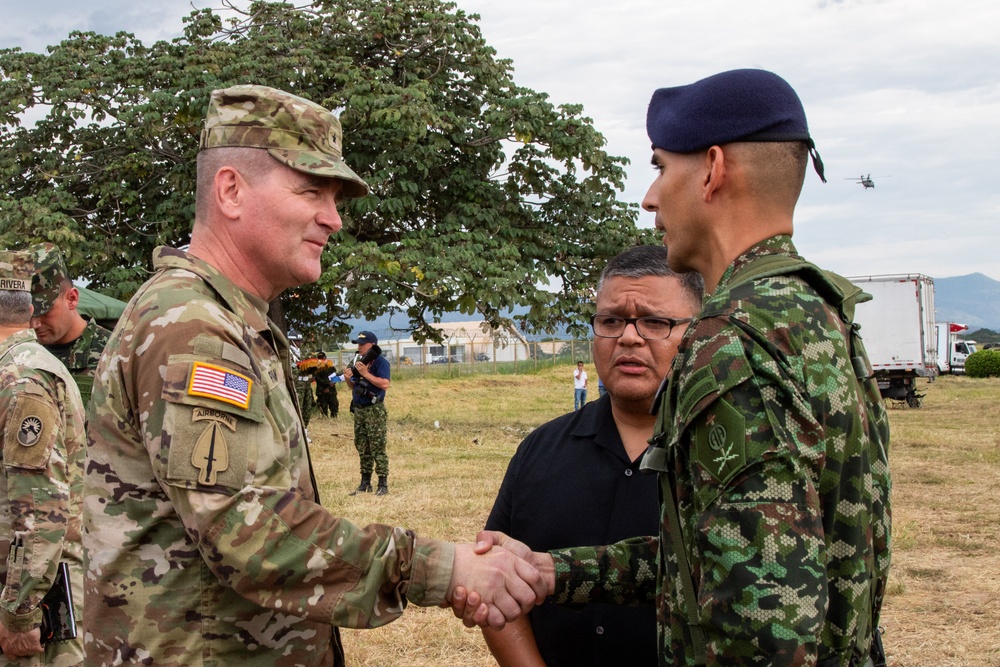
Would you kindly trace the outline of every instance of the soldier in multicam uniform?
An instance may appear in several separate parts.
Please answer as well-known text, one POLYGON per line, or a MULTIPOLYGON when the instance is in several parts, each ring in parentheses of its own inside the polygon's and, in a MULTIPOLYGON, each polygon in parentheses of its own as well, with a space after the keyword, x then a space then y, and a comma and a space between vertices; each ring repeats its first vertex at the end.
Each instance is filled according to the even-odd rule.
POLYGON ((95 370, 111 332, 97 324, 96 320, 83 318, 77 309, 80 293, 70 280, 60 248, 50 243, 32 245, 26 251, 34 255, 35 277, 32 287, 32 297, 34 312, 31 322, 39 341, 69 369, 79 389, 85 406, 89 401, 95 370))
MULTIPOLYGON (((889 515, 888 424, 863 348, 851 331, 841 297, 855 298, 858 291, 837 293, 846 282, 805 264, 791 243, 792 217, 810 152, 821 178, 822 171, 799 98, 785 80, 762 70, 736 70, 686 86, 656 91, 646 117, 658 175, 643 202, 664 234, 671 269, 700 271, 709 294, 700 317, 688 328, 660 403, 657 433, 642 465, 661 474, 661 530, 658 538, 639 538, 610 546, 562 550, 534 556, 557 603, 657 599, 661 665, 754 665, 839 667, 885 663, 877 628, 889 565, 889 515)), ((526 549, 497 534, 490 539, 515 549, 526 549)), ((475 611, 475 595, 465 609, 475 611)))
POLYGON ((267 302, 289 287, 319 279, 321 253, 330 235, 341 228, 337 202, 367 194, 367 185, 342 161, 340 122, 327 110, 300 97, 262 86, 237 86, 212 92, 199 154, 195 220, 188 252, 160 246, 154 253, 155 274, 133 297, 113 333, 98 369, 88 422, 89 444, 85 477, 84 544, 88 559, 85 606, 87 664, 291 666, 344 664, 336 626, 363 628, 386 624, 399 616, 407 604, 438 605, 458 583, 482 592, 493 590, 491 622, 498 626, 521 613, 542 594, 538 571, 505 550, 476 556, 472 546, 416 537, 412 530, 380 524, 361 528, 330 514, 319 503, 302 424, 297 412, 287 338, 266 316, 267 302))
POLYGON ((66 368, 39 344, 29 324, 31 301, 32 258, 30 254, 0 251, 0 433, 4 434, 0 490, 0 605, 0 665, 42 665, 62 667, 81 665, 83 658, 82 632, 73 640, 40 644, 41 600, 53 586, 60 561, 68 564, 76 617, 82 617, 83 554, 80 542, 82 477, 85 443, 83 409, 78 391, 66 368))

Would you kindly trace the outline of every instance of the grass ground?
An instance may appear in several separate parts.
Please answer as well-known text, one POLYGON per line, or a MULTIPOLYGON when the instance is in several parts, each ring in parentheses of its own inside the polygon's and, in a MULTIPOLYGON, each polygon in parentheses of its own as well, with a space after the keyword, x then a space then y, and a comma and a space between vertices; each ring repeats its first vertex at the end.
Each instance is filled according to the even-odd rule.
MULTIPOLYGON (((889 596, 882 622, 891 667, 1000 667, 1000 424, 1000 381, 947 377, 927 386, 923 409, 890 409, 892 429, 891 466, 893 474, 894 550, 889 596)), ((484 524, 509 459, 521 439, 536 426, 572 408, 571 365, 540 368, 536 374, 453 377, 404 377, 393 381, 387 403, 389 414, 390 495, 383 497, 346 495, 359 483, 351 417, 344 411, 338 419, 312 418, 313 460, 326 507, 358 524, 376 522, 407 526, 426 536, 468 542, 484 524)), ((381 629, 343 632, 349 667, 436 666, 459 662, 470 667, 495 665, 478 631, 465 629, 447 610, 410 608, 401 619, 381 629)))

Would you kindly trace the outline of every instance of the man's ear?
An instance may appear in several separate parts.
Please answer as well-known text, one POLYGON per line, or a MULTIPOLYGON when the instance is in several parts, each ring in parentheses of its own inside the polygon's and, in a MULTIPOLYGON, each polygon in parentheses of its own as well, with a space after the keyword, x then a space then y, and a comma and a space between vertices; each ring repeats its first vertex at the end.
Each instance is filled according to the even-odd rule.
POLYGON ((240 173, 233 166, 224 166, 217 171, 213 180, 213 189, 212 194, 219 212, 227 218, 236 220, 240 218, 242 206, 245 202, 248 193, 249 185, 240 173))
POLYGON ((702 184, 703 196, 705 203, 710 202, 715 192, 724 186, 727 176, 727 168, 725 154, 723 150, 720 146, 714 145, 708 149, 705 155, 705 164, 704 179, 702 184))
POLYGON ((75 286, 68 289, 65 294, 66 304, 69 310, 73 311, 77 309, 79 301, 79 291, 75 286))

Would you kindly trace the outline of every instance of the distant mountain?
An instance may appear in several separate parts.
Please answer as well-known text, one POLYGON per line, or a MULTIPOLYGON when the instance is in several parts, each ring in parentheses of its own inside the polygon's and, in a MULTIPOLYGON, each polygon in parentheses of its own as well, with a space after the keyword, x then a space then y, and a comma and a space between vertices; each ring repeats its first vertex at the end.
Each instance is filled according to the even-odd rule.
POLYGON ((936 319, 940 321, 950 321, 968 324, 971 330, 979 328, 987 328, 1000 331, 1000 282, 980 273, 974 273, 969 275, 944 278, 935 278, 935 297, 936 319))

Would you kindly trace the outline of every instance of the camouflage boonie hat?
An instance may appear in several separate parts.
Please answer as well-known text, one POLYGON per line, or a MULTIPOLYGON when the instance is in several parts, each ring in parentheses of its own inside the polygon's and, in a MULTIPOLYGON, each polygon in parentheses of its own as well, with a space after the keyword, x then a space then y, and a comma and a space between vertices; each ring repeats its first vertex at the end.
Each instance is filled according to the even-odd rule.
POLYGON ((0 290, 31 292, 33 260, 29 253, 3 250, 0 254, 0 290))
POLYGON ((301 172, 340 179, 344 182, 343 193, 349 197, 363 197, 369 193, 368 184, 346 165, 342 156, 342 130, 339 120, 331 112, 312 102, 286 92, 260 85, 241 85, 212 91, 200 142, 200 150, 222 147, 246 147, 267 149, 274 158, 291 168, 301 172))
POLYGON ((35 317, 42 316, 49 311, 60 294, 63 279, 70 280, 62 254, 58 246, 51 243, 40 243, 28 247, 25 251, 31 254, 34 264, 35 281, 31 291, 35 317))

